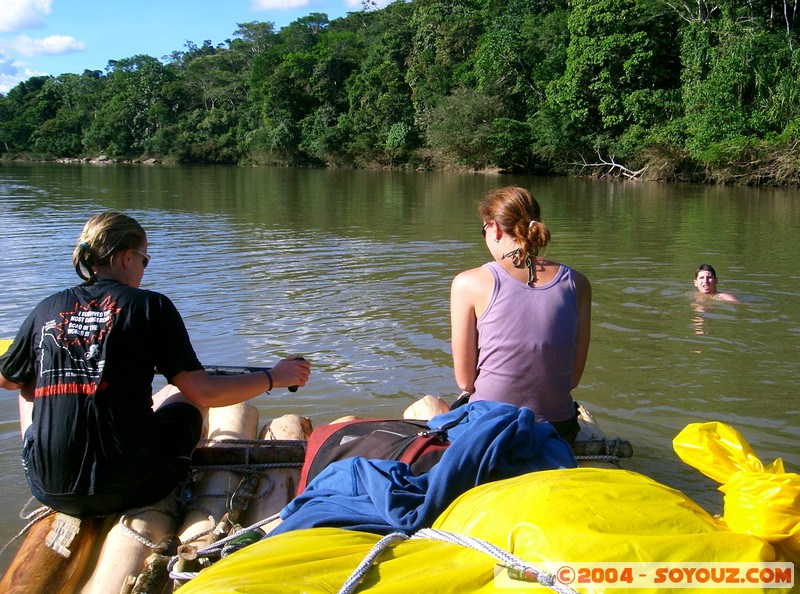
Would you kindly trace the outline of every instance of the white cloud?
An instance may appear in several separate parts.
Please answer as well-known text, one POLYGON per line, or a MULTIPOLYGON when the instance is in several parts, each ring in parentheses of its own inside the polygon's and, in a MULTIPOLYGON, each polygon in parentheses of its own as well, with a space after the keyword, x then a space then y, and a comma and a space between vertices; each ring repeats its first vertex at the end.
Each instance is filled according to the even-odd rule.
POLYGON ((0 0, 0 32, 6 33, 15 32, 27 29, 41 27, 43 17, 51 12, 52 0, 0 0))
POLYGON ((0 39, 0 93, 6 93, 19 83, 35 76, 44 76, 48 74, 32 70, 27 63, 17 60, 17 56, 33 57, 51 55, 59 55, 86 50, 86 44, 71 37, 58 35, 37 39, 26 36, 18 36, 6 39, 0 39))
POLYGON ((37 72, 30 69, 25 65, 16 61, 0 60, 0 93, 4 94, 8 93, 11 89, 21 82, 25 81, 34 76, 44 76, 46 73, 37 72))
POLYGON ((310 4, 310 0, 250 0, 251 10, 255 12, 267 10, 275 10, 294 9, 306 6, 310 4))
POLYGON ((27 36, 19 36, 9 39, 0 39, 0 51, 9 54, 13 54, 31 57, 33 56, 54 55, 84 51, 87 48, 85 42, 79 41, 72 37, 60 35, 56 35, 38 39, 31 38, 27 36))

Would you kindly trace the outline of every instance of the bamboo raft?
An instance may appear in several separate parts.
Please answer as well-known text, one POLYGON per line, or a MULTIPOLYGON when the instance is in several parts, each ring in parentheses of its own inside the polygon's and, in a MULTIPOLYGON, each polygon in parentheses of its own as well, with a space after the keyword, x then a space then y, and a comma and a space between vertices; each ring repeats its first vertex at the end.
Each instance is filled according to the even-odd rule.
MULTIPOLYGON (((128 511, 117 516, 78 518, 46 510, 30 526, 16 555, 0 583, 0 591, 12 594, 164 594, 180 587, 181 581, 170 579, 169 562, 175 573, 198 571, 214 561, 197 554, 215 542, 238 535, 242 538, 260 538, 271 527, 266 521, 274 517, 294 497, 306 451, 306 442, 312 430, 310 420, 296 415, 286 415, 267 422, 259 431, 259 414, 254 406, 247 403, 209 411, 207 437, 195 451, 192 460, 191 492, 174 494, 150 507, 128 511)), ((581 466, 618 467, 618 459, 632 456, 632 447, 626 440, 606 438, 589 412, 581 406, 579 420, 582 428, 572 448, 581 466)), ((427 396, 406 411, 405 418, 430 418, 441 401, 427 396)))

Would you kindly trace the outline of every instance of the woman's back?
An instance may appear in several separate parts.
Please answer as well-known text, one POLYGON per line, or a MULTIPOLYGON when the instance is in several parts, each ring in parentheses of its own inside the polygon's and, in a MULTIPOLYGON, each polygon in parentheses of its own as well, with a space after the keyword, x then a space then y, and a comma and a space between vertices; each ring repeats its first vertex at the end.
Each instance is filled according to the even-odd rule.
POLYGON ((550 229, 542 222, 539 204, 525 188, 510 186, 490 192, 477 207, 483 223, 481 230, 486 246, 495 261, 487 265, 463 271, 455 277, 451 286, 451 342, 456 383, 462 391, 459 402, 469 395, 476 400, 495 400, 532 408, 540 420, 550 420, 565 439, 574 439, 578 429, 575 406, 570 393, 579 383, 585 367, 590 338, 591 286, 587 278, 577 271, 539 257, 539 251, 549 245, 550 229))
POLYGON ((479 374, 475 382, 475 391, 471 399, 501 401, 531 408, 540 420, 563 421, 575 416, 571 394, 578 316, 576 289, 573 270, 565 266, 559 266, 557 273, 550 281, 531 286, 514 279, 497 261, 484 265, 492 272, 495 282, 488 306, 477 321, 479 357, 478 362, 479 374))

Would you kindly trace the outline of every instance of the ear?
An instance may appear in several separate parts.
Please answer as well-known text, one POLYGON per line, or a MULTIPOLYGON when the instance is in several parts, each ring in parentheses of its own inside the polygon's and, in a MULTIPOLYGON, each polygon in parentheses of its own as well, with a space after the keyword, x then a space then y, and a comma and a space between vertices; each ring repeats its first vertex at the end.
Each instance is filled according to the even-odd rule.
POLYGON ((499 242, 502 238, 503 236, 503 232, 502 230, 496 222, 492 227, 493 227, 494 231, 494 238, 495 242, 499 242))
POLYGON ((127 269, 132 267, 132 259, 136 253, 129 249, 122 252, 123 256, 121 259, 121 263, 123 267, 123 269, 127 269))

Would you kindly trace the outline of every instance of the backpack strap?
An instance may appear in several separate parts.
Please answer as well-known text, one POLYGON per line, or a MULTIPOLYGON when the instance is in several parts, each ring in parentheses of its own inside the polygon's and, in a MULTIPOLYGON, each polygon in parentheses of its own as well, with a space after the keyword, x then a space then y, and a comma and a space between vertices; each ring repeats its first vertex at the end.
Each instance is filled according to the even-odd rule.
POLYGON ((448 436, 448 431, 460 423, 468 415, 468 411, 464 410, 460 416, 455 419, 436 428, 420 432, 418 435, 423 436, 435 436, 442 440, 446 440, 448 436))

